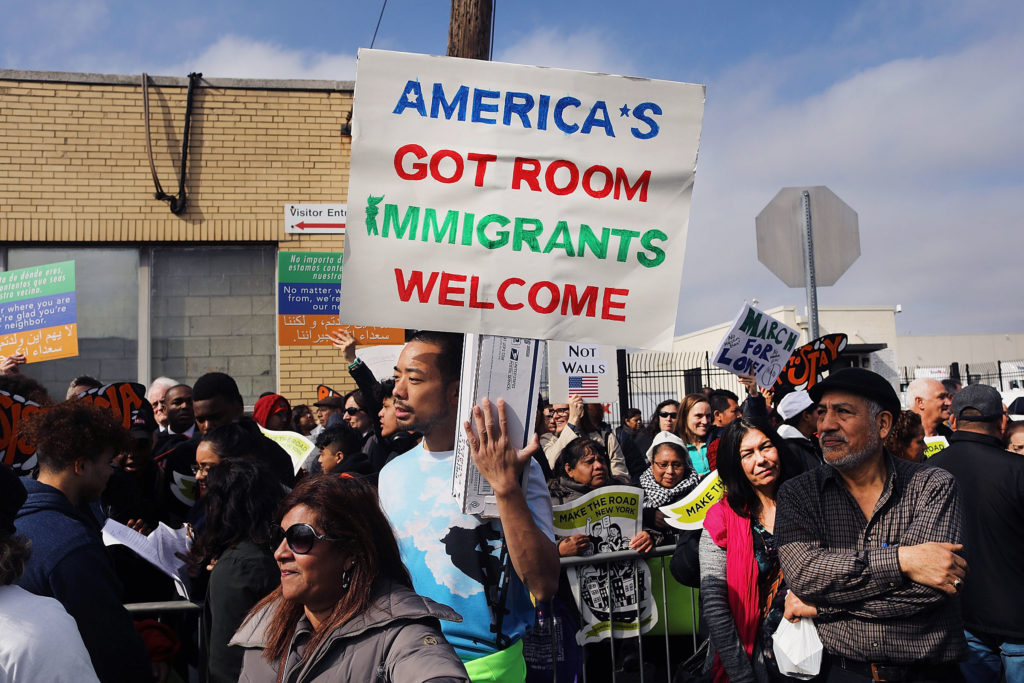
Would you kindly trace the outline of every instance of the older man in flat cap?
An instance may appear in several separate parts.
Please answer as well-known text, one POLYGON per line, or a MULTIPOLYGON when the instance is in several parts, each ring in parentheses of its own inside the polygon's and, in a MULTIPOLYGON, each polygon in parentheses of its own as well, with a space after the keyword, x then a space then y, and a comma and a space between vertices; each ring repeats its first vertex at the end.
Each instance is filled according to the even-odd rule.
POLYGON ((862 368, 840 369, 810 390, 810 396, 818 405, 818 434, 827 467, 817 468, 783 484, 779 492, 775 532, 782 569, 792 593, 787 597, 785 616, 793 622, 802 617, 814 617, 825 650, 829 681, 912 681, 961 680, 957 661, 966 650, 957 595, 967 573, 966 561, 958 554, 961 550, 961 510, 954 480, 947 472, 896 459, 881 445, 901 407, 892 385, 881 376, 862 368))

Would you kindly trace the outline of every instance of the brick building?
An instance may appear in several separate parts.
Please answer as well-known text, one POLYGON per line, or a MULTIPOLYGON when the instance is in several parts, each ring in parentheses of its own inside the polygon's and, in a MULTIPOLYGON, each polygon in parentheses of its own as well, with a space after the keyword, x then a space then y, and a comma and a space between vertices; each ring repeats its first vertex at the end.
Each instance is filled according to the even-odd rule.
MULTIPOLYGON (((211 369, 235 375, 248 405, 264 391, 277 390, 298 402, 311 402, 320 381, 342 390, 351 383, 344 365, 330 347, 279 347, 277 341, 275 278, 278 251, 342 252, 344 236, 286 234, 283 217, 285 203, 345 203, 348 183, 352 82, 203 79, 194 87, 185 182, 187 205, 178 216, 171 212, 168 202, 154 198, 141 77, 0 70, 0 267, 5 270, 75 259, 80 356, 30 365, 25 372, 43 381, 55 396, 62 396, 70 378, 87 373, 105 381, 150 379, 164 374, 189 383, 211 369)), ((177 193, 189 78, 148 78, 149 136, 155 170, 166 193, 177 193)))

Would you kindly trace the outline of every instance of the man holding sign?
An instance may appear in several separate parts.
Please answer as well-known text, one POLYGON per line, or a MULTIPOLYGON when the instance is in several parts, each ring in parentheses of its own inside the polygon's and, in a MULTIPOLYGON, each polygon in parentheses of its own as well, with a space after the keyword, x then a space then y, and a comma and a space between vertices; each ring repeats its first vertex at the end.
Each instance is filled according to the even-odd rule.
POLYGON ((394 406, 399 428, 423 433, 421 444, 387 464, 379 475, 380 504, 394 526, 402 556, 418 593, 454 608, 464 617, 462 623, 446 622, 442 630, 466 665, 473 681, 524 681, 525 675, 521 638, 535 620, 530 594, 542 601, 550 598, 558 587, 559 563, 554 541, 551 504, 540 468, 530 455, 536 444, 519 453, 508 442, 504 402, 498 401, 496 420, 489 400, 474 411, 474 425, 464 424, 475 464, 494 490, 500 518, 486 519, 464 513, 451 494, 463 335, 420 331, 405 345, 395 368, 394 406), (525 489, 520 483, 528 466, 525 489))

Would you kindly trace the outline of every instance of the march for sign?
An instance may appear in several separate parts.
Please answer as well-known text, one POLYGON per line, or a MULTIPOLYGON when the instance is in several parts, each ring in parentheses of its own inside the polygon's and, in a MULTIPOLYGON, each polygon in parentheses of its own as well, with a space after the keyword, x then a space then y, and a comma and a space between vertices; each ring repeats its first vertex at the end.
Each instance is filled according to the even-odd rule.
POLYGON ((799 336, 798 332, 752 306, 744 303, 729 332, 723 339, 713 357, 713 364, 738 375, 753 374, 760 387, 772 387, 795 349, 799 336))
POLYGON ((360 323, 667 349, 673 334, 704 97, 704 86, 460 59, 360 49, 356 93, 342 309, 348 319, 360 323))

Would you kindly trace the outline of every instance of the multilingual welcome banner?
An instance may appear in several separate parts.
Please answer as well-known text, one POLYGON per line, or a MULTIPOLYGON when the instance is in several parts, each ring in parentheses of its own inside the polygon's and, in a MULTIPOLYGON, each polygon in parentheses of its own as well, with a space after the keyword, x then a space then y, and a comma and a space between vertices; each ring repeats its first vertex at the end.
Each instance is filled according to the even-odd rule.
POLYGON ((360 49, 354 106, 354 127, 341 309, 351 323, 393 327, 424 328, 651 348, 668 348, 673 334, 704 101, 704 86, 583 72, 360 49))

